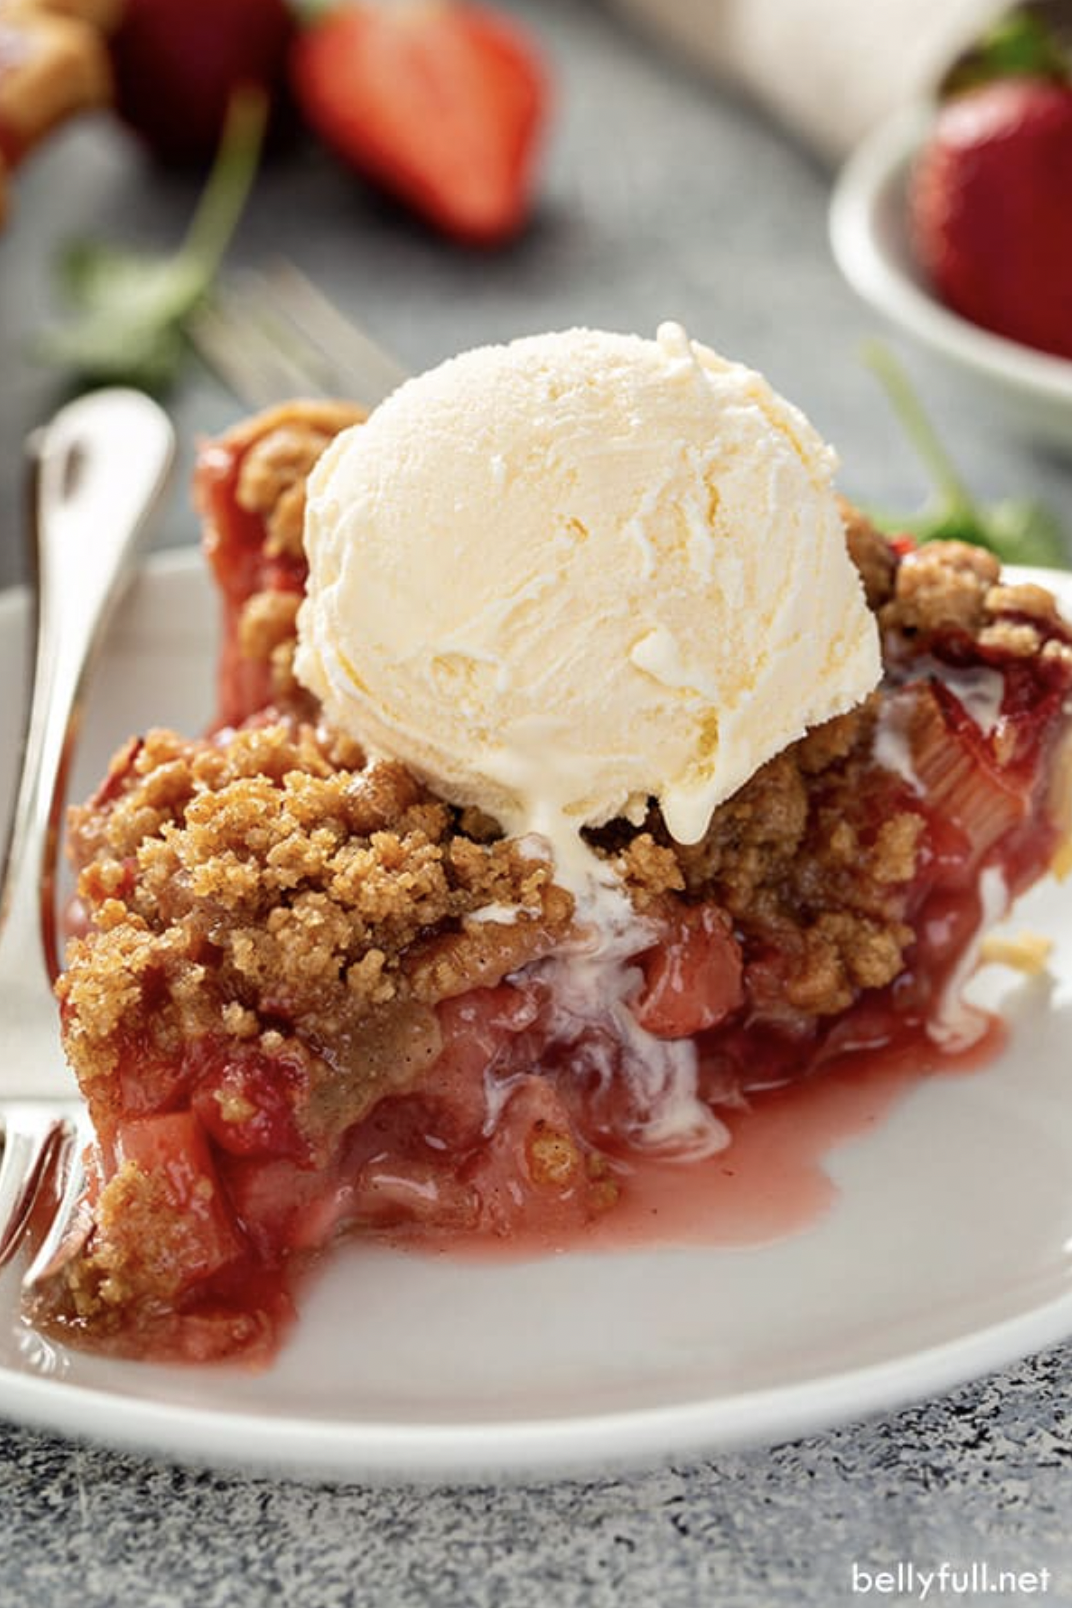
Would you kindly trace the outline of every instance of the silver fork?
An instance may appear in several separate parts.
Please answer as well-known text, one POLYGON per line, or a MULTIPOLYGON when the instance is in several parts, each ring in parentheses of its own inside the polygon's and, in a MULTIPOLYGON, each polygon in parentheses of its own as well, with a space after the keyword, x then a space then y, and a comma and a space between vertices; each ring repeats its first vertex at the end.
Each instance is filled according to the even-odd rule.
POLYGON ((26 1242, 31 1222, 41 1243, 24 1280, 30 1285, 45 1275, 68 1237, 83 1187, 82 1157, 89 1133, 72 1075, 63 1062, 57 1035, 58 1011, 50 988, 59 967, 56 898, 56 867, 67 776, 79 728, 86 673, 132 566, 135 549, 166 482, 174 451, 173 428, 160 408, 139 392, 111 388, 82 397, 61 410, 30 442, 37 579, 34 673, 20 782, 3 858, 0 886, 0 1124, 4 1145, 0 1161, 0 1268, 12 1260, 26 1242))
POLYGON ((204 362, 248 408, 258 410, 292 397, 350 399, 372 408, 408 376, 404 367, 338 310, 308 278, 290 262, 280 260, 261 271, 245 271, 224 278, 188 324, 187 334, 204 362))

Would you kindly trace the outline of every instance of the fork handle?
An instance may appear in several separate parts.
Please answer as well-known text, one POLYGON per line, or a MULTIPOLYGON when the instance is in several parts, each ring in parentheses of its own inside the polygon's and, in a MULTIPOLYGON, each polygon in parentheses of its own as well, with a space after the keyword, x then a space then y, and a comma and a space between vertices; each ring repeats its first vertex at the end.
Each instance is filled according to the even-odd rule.
POLYGON ((165 485, 174 454, 174 433, 165 413, 145 394, 120 387, 90 393, 68 404, 30 440, 36 608, 34 670, 20 781, 3 861, 0 888, 0 972, 42 970, 34 927, 44 951, 44 971, 54 980, 59 964, 56 903, 56 865, 67 776, 80 722, 84 678, 112 610, 133 567, 134 550, 165 485))

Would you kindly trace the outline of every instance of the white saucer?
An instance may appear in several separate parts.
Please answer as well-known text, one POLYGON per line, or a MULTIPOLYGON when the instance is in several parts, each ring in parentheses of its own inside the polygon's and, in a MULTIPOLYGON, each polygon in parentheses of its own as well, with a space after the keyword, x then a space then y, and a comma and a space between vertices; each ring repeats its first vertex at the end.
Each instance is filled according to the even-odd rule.
MULTIPOLYGON (((928 1078, 866 1134, 835 1149, 827 1164, 840 1192, 829 1212, 794 1236, 756 1247, 675 1249, 488 1263, 353 1247, 340 1251, 309 1291, 295 1335, 268 1372, 160 1367, 105 1360, 49 1345, 20 1321, 14 1279, 0 1279, 0 1415, 163 1455, 307 1475, 378 1481, 553 1477, 697 1456, 720 1447, 789 1438, 928 1396, 1072 1333, 1072 899, 1052 884, 1027 900, 1017 920, 1056 940, 1051 979, 1028 984, 993 968, 980 976, 977 992, 1013 1020, 1010 1048, 984 1072, 928 1078)), ((199 729, 209 712, 215 609, 197 555, 182 553, 151 565, 121 615, 95 692, 75 789, 90 790, 112 746, 152 721, 199 729)), ((0 597, 0 673, 9 687, 19 680, 23 600, 0 597)), ((11 698, 0 713, 0 746, 10 770, 15 734, 11 698)), ((1072 577, 1047 577, 1071 606, 1072 577)))

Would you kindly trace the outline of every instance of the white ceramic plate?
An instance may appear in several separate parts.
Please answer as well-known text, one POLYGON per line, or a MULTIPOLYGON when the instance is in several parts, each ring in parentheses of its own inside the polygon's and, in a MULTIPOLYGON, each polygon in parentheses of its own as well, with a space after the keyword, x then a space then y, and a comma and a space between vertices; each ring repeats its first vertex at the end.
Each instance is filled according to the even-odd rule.
POLYGON ((906 188, 911 164, 933 114, 926 108, 913 108, 882 125, 863 142, 838 175, 831 200, 829 224, 832 249, 842 273, 864 301, 920 343, 979 384, 1011 424, 1032 437, 1072 451, 1072 362, 991 334, 945 308, 928 289, 914 261, 908 234, 906 188))
MULTIPOLYGON (((929 1395, 1072 1333, 1072 912, 1069 891, 1050 886, 1031 897, 1020 920, 1056 938, 1052 979, 1027 986, 994 969, 980 976, 980 992, 1013 1019, 1012 1047, 985 1072, 923 1081, 866 1136, 841 1145, 828 1159, 840 1195, 826 1215, 795 1236, 757 1248, 658 1250, 487 1264, 354 1247, 339 1253, 308 1293, 298 1330, 272 1369, 259 1375, 103 1361, 50 1345, 20 1323, 13 1280, 0 1281, 0 1415, 163 1454, 311 1475, 379 1480, 554 1476, 695 1455, 726 1445, 788 1438, 929 1395)), ((117 625, 95 693, 78 786, 90 787, 113 744, 155 719, 197 728, 208 714, 215 615, 198 559, 171 556, 145 573, 117 625)), ((19 672, 20 599, 0 597, 0 675, 8 686, 19 672)), ((12 751, 11 700, 0 713, 0 754, 12 751)), ((1072 604, 1072 579, 1054 576, 1067 606, 1072 604)))

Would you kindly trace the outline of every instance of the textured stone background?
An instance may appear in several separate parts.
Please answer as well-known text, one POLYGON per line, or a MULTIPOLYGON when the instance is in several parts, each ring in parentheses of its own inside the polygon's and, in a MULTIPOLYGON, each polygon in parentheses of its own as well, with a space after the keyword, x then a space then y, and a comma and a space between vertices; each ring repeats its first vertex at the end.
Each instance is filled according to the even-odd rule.
MULTIPOLYGON (((1072 1436, 1067 1409, 1071 1351, 1065 1347, 928 1406, 803 1442, 625 1478, 537 1487, 414 1490, 317 1487, 171 1467, 6 1426, 0 1433, 0 1606, 138 1604, 140 1608, 298 1602, 319 1608, 348 1604, 617 1608, 645 1604, 764 1608, 854 1601, 850 1568, 988 1560, 993 1569, 1050 1569, 1049 1602, 1072 1604, 1072 1436)), ((473 342, 582 321, 649 332, 661 317, 678 316, 699 336, 765 370, 840 448, 845 489, 875 503, 915 506, 927 489, 856 349, 873 322, 838 279, 825 242, 829 173, 751 111, 662 58, 593 2, 521 0, 515 6, 542 34, 557 63, 561 100, 540 216, 525 242, 487 261, 440 245, 369 199, 322 160, 293 158, 266 174, 235 250, 241 261, 284 249, 416 368, 473 342)), ((16 222, 0 242, 0 585, 21 575, 19 441, 55 400, 55 385, 24 359, 25 337, 49 309, 46 266, 57 240, 86 229, 155 242, 175 237, 193 196, 186 181, 154 182, 130 144, 104 124, 64 137, 23 176, 16 222)), ((1004 436, 968 388, 907 353, 967 477, 984 497, 1033 490, 1071 510, 1072 471, 1004 436)), ((206 376, 191 375, 176 408, 188 463, 194 434, 224 426, 237 405, 206 376)), ((192 517, 177 492, 159 541, 171 545, 194 539, 192 517)))
POLYGON ((991 1569, 1051 1571, 1047 1604, 1072 1604, 1072 1547, 1069 1540, 1072 1436, 1067 1397, 1072 1348, 1065 1347, 928 1406, 791 1445, 726 1455, 690 1468, 669 1467, 634 1478, 462 1490, 308 1486, 171 1467, 11 1429, 0 1444, 0 1484, 5 1530, 0 1580, 0 1608, 33 1603, 208 1608, 284 1602, 330 1608, 372 1604, 401 1608, 708 1608, 831 1608, 840 1603, 895 1600, 852 1593, 852 1563, 874 1570, 912 1559, 918 1570, 987 1560, 991 1569))

